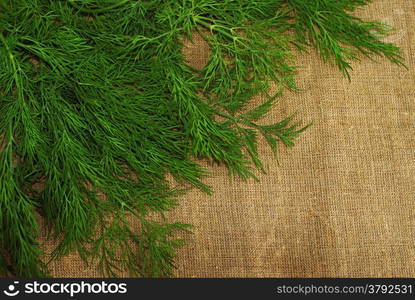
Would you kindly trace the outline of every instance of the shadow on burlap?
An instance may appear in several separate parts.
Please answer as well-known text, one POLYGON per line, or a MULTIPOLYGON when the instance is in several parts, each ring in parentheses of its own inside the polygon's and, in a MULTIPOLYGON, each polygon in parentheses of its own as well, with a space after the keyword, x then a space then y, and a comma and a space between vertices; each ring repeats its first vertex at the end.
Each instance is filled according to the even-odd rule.
MULTIPOLYGON (((297 145, 291 149, 282 149, 279 164, 274 158, 264 140, 261 144, 260 152, 268 173, 259 175, 260 182, 246 181, 228 177, 226 169, 222 167, 210 168, 212 174, 204 181, 214 187, 216 193, 209 197, 196 189, 184 196, 179 207, 169 215, 170 220, 194 224, 194 233, 187 244, 178 252, 176 277, 415 277, 415 62, 415 2, 406 0, 377 0, 359 13, 363 18, 381 20, 398 28, 387 40, 400 45, 410 71, 395 66, 384 60, 374 63, 365 59, 360 63, 355 63, 351 84, 334 68, 326 65, 315 55, 304 55, 297 61, 300 66, 298 82, 303 91, 296 93, 285 92, 279 103, 265 121, 276 121, 296 111, 305 123, 313 121, 314 125, 297 139, 297 145)), ((51 265, 52 275, 58 277, 77 277, 100 276, 94 268, 86 268, 75 254, 51 265)), ((192 64, 202 66, 209 50, 196 39, 186 50, 192 64)))

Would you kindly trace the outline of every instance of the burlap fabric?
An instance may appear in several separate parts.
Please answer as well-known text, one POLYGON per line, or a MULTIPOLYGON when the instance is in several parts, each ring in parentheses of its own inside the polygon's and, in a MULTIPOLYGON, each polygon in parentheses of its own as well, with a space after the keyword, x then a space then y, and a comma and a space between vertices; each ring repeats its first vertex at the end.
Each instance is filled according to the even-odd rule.
MULTIPOLYGON (((351 84, 335 68, 325 65, 316 55, 304 55, 297 61, 300 66, 298 82, 303 91, 296 93, 285 92, 279 104, 267 119, 272 122, 296 111, 306 124, 312 120, 315 124, 299 138, 293 149, 282 149, 279 164, 273 157, 265 141, 261 141, 260 151, 268 173, 259 175, 260 182, 246 181, 228 177, 225 167, 210 167, 212 175, 204 180, 217 191, 212 197, 195 190, 183 197, 180 206, 168 216, 171 220, 195 224, 195 229, 188 244, 180 250, 175 277, 394 277, 415 276, 415 74, 414 69, 415 39, 415 2, 411 0, 377 0, 358 14, 366 18, 381 20, 398 28, 388 39, 402 47, 409 71, 395 66, 383 60, 376 64, 365 59, 360 63, 355 63, 351 84)), ((53 277, 77 277, 100 276, 93 266, 86 268, 75 254, 51 265, 53 277)), ((196 39, 186 50, 192 64, 203 66, 208 51, 205 45, 196 39)))

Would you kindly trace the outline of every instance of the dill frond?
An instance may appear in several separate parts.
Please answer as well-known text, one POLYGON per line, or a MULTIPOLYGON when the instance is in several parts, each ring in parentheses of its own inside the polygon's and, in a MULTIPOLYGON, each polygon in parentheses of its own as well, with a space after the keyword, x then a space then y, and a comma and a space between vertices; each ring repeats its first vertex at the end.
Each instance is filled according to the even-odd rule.
POLYGON ((189 231, 189 225, 166 222, 163 214, 177 205, 177 199, 189 184, 210 194, 211 189, 201 181, 206 172, 194 159, 201 158, 226 165, 231 173, 244 178, 255 177, 255 168, 264 171, 257 149, 257 137, 262 134, 276 155, 279 145, 293 146, 296 137, 309 126, 302 126, 291 116, 264 126, 258 120, 268 113, 284 89, 296 90, 293 46, 304 50, 312 47, 327 61, 334 62, 346 76, 350 76, 351 62, 362 55, 372 58, 377 55, 403 65, 399 48, 380 40, 389 30, 384 24, 364 21, 352 15, 353 10, 370 2, 366 0, 155 0, 148 1, 128 0, 117 1, 81 0, 10 0, 0 2, 0 272, 21 276, 48 276, 48 270, 44 255, 52 260, 76 251, 88 263, 96 263, 104 276, 117 276, 127 271, 133 276, 159 277, 171 275, 176 248, 183 243, 177 233, 189 231), (209 61, 202 69, 196 69, 186 64, 183 41, 191 38, 197 31, 210 47, 209 61), (44 219, 50 238, 58 243, 53 253, 43 253, 37 241, 39 231, 38 216, 44 219), (266 96, 262 104, 248 110, 249 101, 256 95, 266 96), (282 90, 274 95, 268 95, 271 82, 282 90), (168 176, 173 176, 178 184, 169 183, 168 176))

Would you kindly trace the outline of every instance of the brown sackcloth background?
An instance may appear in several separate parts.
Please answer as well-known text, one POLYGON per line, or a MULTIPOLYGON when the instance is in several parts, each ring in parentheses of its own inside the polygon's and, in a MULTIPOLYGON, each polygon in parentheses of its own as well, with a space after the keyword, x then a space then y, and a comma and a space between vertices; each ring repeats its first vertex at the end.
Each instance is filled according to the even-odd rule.
MULTIPOLYGON (((313 121, 314 125, 298 138, 295 148, 282 150, 280 162, 276 161, 263 140, 260 149, 268 174, 259 174, 260 182, 250 181, 246 182, 229 177, 224 167, 211 167, 212 175, 204 180, 217 191, 212 197, 195 190, 189 193, 181 200, 181 205, 169 216, 172 221, 179 221, 195 225, 194 233, 187 244, 178 252, 176 277, 415 277, 415 271, 415 35, 415 2, 411 0, 377 0, 358 14, 364 18, 380 20, 394 26, 397 30, 387 39, 402 47, 409 71, 395 66, 385 60, 375 63, 363 59, 361 63, 355 63, 351 84, 335 68, 326 65, 314 54, 301 56, 297 63, 301 66, 297 82, 304 91, 297 93, 286 92, 274 110, 266 119, 270 121, 278 120, 294 112, 306 123, 313 121)), ((53 277, 77 277, 100 276, 93 267, 85 267, 75 254, 51 265, 53 277)), ((186 51, 192 64, 203 65, 208 49, 196 40, 186 51)))

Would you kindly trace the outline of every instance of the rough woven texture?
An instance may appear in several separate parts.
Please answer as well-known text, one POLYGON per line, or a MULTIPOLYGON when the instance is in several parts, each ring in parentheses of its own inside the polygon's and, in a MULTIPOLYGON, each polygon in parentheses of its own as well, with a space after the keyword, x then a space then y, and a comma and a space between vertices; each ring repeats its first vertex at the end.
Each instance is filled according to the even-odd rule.
MULTIPOLYGON (((328 66, 314 55, 305 56, 297 63, 302 66, 299 72, 298 83, 304 91, 297 93, 285 93, 279 104, 268 119, 273 120, 296 111, 305 122, 314 121, 314 125, 299 138, 295 148, 282 151, 280 163, 276 162, 266 145, 260 148, 268 173, 260 175, 260 183, 229 178, 224 167, 211 167, 212 175, 205 180, 217 191, 212 197, 196 190, 186 195, 177 209, 170 214, 171 219, 196 225, 188 244, 179 251, 176 276, 183 277, 415 277, 415 19, 415 2, 406 0, 378 0, 359 13, 362 17, 381 20, 398 28, 389 39, 402 47, 409 71, 397 67, 384 60, 377 64, 363 59, 362 63, 355 63, 351 84, 333 67, 328 66)), ((79 277, 100 276, 93 267, 85 267, 75 254, 51 265, 53 277, 79 277)), ((186 50, 192 64, 203 65, 208 49, 196 39, 186 50)))

